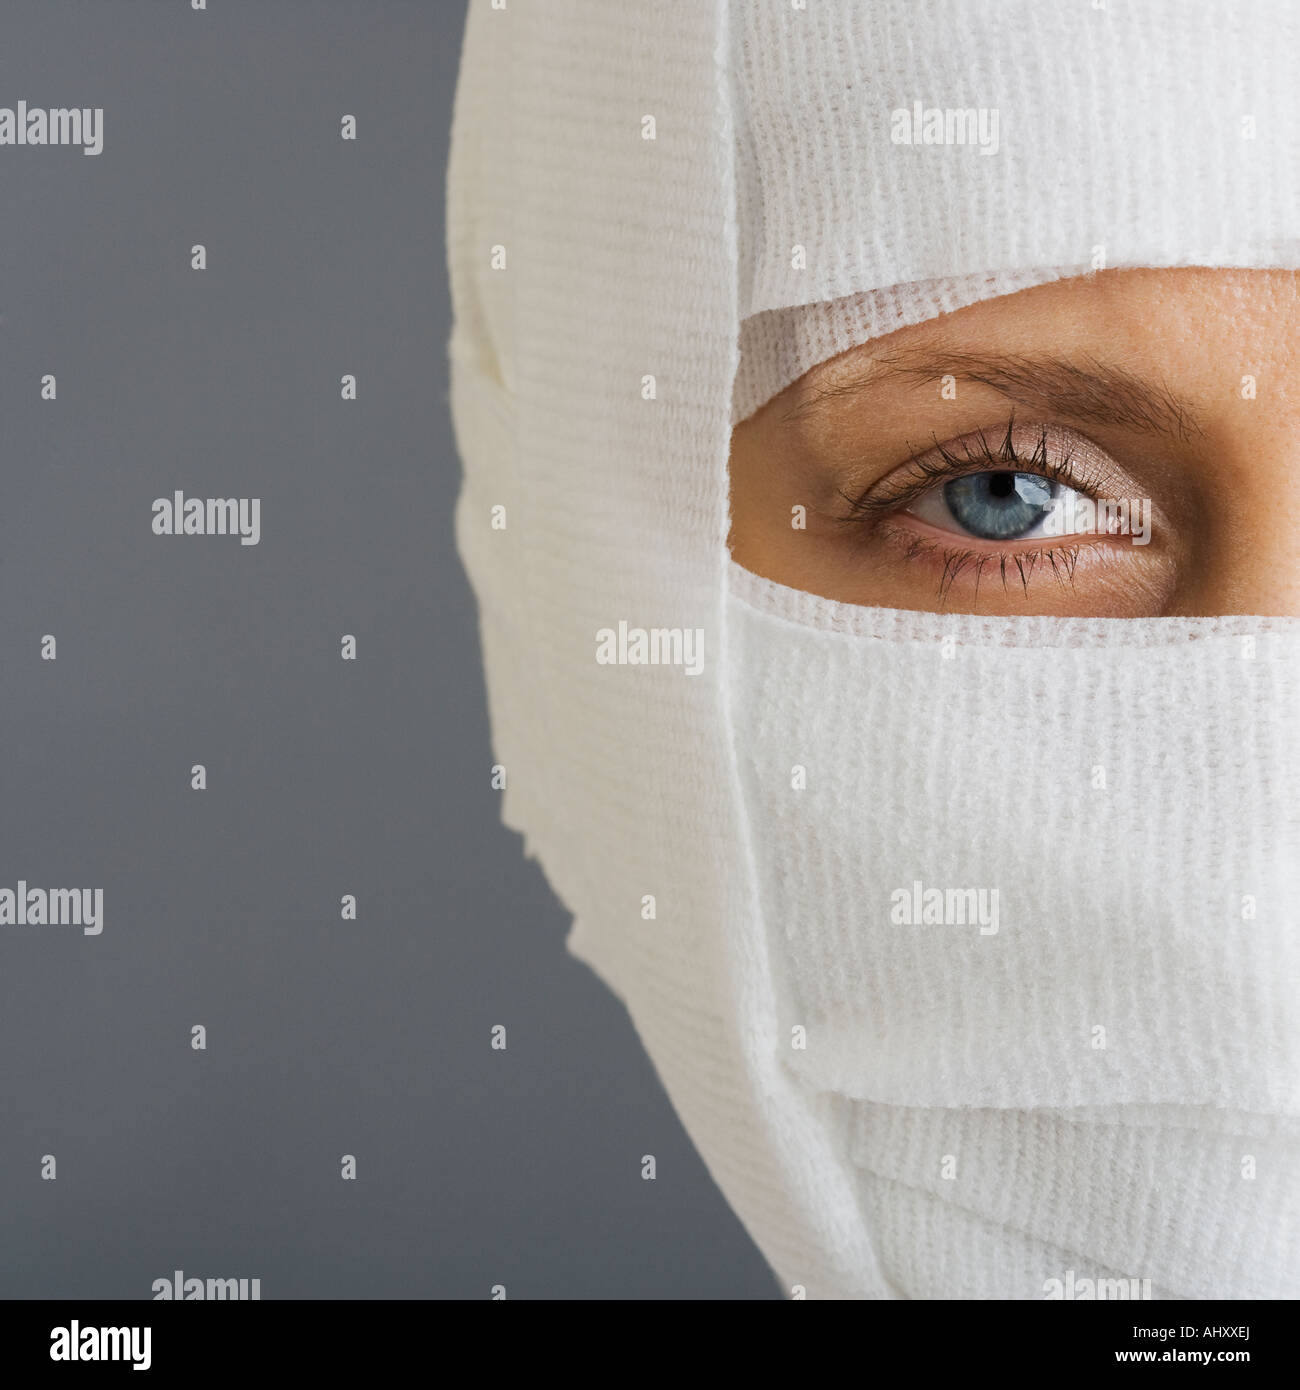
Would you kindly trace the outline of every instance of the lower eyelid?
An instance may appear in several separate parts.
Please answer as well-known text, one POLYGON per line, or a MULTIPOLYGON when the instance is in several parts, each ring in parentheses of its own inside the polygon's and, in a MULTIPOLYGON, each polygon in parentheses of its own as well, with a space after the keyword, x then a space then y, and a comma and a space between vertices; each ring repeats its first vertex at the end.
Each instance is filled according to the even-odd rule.
MULTIPOLYGON (((1119 549, 1103 537, 1068 537, 1008 544, 972 542, 955 533, 913 526, 887 517, 877 534, 901 560, 928 570, 936 583, 936 596, 942 598, 956 585, 994 586, 1018 591, 1045 583, 1074 588, 1083 585, 1099 567, 1119 563, 1119 549)), ((1125 565, 1124 574, 1136 573, 1125 565)))
POLYGON ((1001 542, 938 527, 905 511, 901 511, 881 519, 881 535, 897 524, 900 534, 904 529, 910 537, 919 537, 964 550, 983 550, 995 555, 1010 554, 1018 550, 1023 551, 1058 546, 1114 545, 1116 541, 1128 541, 1129 537, 1119 537, 1107 534, 1082 532, 1059 535, 1042 535, 1021 537, 1001 542))

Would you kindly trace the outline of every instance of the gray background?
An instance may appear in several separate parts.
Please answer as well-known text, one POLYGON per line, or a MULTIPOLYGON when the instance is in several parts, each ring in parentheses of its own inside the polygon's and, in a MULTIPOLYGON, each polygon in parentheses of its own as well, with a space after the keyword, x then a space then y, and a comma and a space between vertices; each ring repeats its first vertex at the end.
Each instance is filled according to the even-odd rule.
POLYGON ((213 0, 204 14, 179 0, 5 0, 0 106, 104 106, 104 151, 0 147, 0 372, 4 461, 0 499, 0 886, 102 886, 105 929, 0 926, 0 1296, 145 1298, 169 1274, 261 1278, 263 1297, 489 1297, 493 1283, 517 1297, 779 1297, 775 1282, 693 1152, 617 1000, 562 948, 568 918, 497 818, 473 603, 452 542, 458 472, 446 402, 443 177, 464 4, 385 0, 213 0), (262 498, 262 542, 154 536, 150 502, 179 488, 192 495, 262 498), (359 920, 340 921, 341 894, 357 894, 359 920), (340 660, 341 634, 357 634, 359 661, 340 660), (339 400, 342 373, 358 376, 358 401, 339 400), (357 115, 359 140, 338 138, 342 113, 357 115), (58 402, 39 399, 44 372, 58 376, 58 402), (358 1181, 340 1180, 341 1154, 357 1155, 358 1181), (657 1181, 640 1180, 641 1154, 657 1155, 657 1181), (192 244, 207 245, 209 269, 190 270, 192 244), (193 763, 207 765, 208 790, 190 790, 193 763), (506 1053, 488 1046, 496 1023, 510 1030, 506 1053), (190 1049, 194 1023, 208 1028, 207 1052, 190 1049), (40 1179, 43 1154, 57 1156, 57 1181, 40 1179), (39 659, 45 633, 57 637, 57 661, 39 659))

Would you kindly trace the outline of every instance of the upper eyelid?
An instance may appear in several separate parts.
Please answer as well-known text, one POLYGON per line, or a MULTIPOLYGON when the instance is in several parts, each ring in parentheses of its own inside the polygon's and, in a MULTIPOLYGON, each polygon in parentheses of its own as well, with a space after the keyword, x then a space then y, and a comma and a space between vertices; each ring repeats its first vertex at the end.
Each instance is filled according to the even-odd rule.
POLYGON ((1005 425, 976 431, 956 441, 939 442, 936 435, 930 448, 913 452, 900 468, 913 470, 912 478, 894 488, 882 488, 882 482, 874 482, 856 497, 839 490, 850 509, 844 521, 868 521, 899 509, 944 481, 969 472, 992 471, 1000 465, 1010 471, 1037 471, 1081 492, 1094 493, 1102 479, 1083 475, 1075 463, 1075 451, 1068 451, 1063 459, 1048 457, 1047 436, 1054 427, 1060 433, 1081 438, 1076 431, 1044 422, 1019 429, 1033 428, 1039 435, 1031 455, 1015 451, 1011 440, 1016 430, 1014 411, 1005 425), (951 452, 954 445, 981 445, 982 453, 962 457, 951 452), (1002 436, 996 453, 989 443, 989 435, 1002 436), (936 454, 946 462, 941 468, 930 461, 936 454))

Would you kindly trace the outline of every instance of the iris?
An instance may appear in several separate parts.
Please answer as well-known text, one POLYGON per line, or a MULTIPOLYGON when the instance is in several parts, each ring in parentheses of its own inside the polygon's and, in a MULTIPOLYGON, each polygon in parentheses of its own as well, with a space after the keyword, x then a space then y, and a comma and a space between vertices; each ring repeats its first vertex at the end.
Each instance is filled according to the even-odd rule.
POLYGON ((988 540, 1009 540, 1023 537, 1035 529, 1052 510, 1052 503, 1059 490, 1059 484, 1038 474, 1007 471, 986 471, 962 476, 945 483, 943 490, 944 501, 954 520, 978 538, 988 540))

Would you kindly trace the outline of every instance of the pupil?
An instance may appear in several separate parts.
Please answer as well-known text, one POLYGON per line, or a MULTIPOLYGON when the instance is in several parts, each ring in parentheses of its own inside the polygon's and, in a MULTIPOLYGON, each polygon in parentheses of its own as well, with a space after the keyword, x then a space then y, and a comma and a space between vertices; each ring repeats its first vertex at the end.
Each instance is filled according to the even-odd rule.
POLYGON ((990 475, 989 482, 989 490, 992 496, 998 498, 1005 498, 1010 496, 1015 489, 1015 475, 1010 472, 995 472, 990 475))

